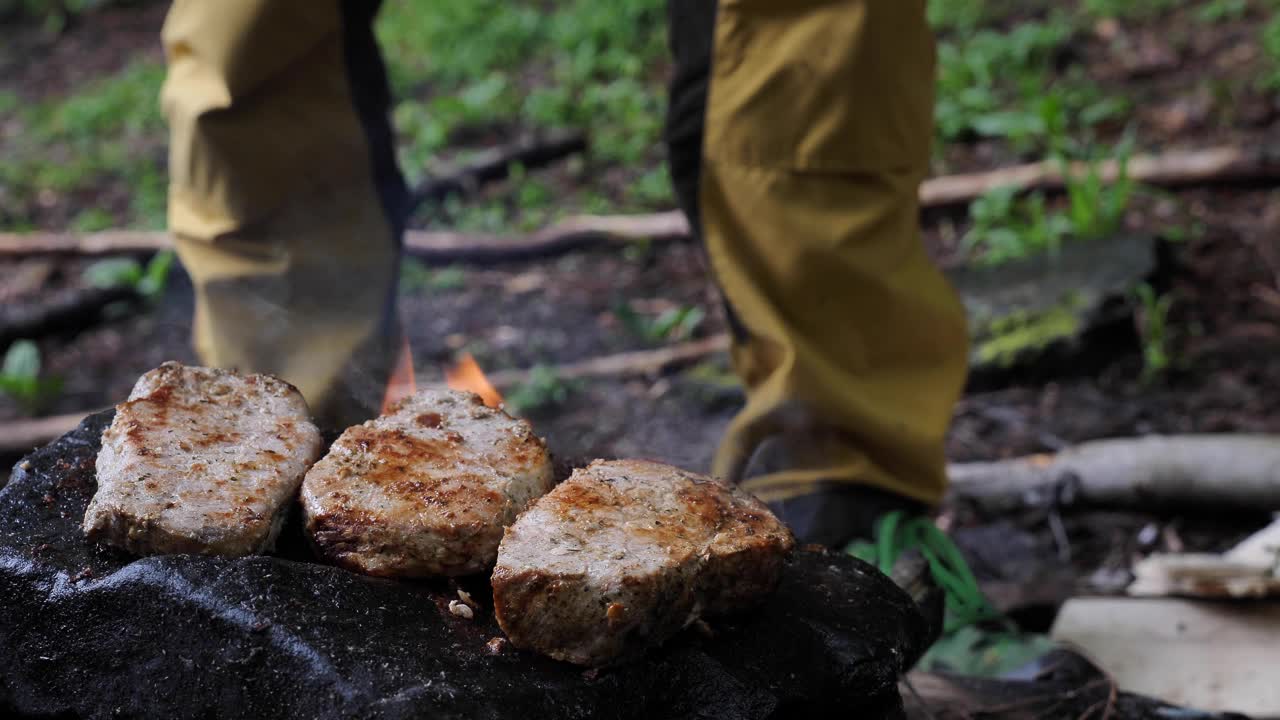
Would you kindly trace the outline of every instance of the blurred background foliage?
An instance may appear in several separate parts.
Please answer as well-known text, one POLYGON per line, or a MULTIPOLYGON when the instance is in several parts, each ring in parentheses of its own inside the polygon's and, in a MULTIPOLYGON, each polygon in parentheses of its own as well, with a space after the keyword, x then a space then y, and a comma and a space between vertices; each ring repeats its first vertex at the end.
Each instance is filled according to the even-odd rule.
MULTIPOLYGON (((588 155, 544 172, 522 173, 497 192, 421 210, 413 224, 485 231, 528 230, 573 212, 624 212, 672 207, 661 142, 667 68, 664 0, 517 2, 493 0, 388 0, 376 25, 397 100, 393 111, 403 168, 411 182, 467 161, 474 153, 517 136, 551 128, 582 128, 591 134, 588 155)), ((936 169, 940 174, 971 163, 966 147, 980 146, 988 165, 1048 158, 1087 159, 1117 156, 1123 134, 1135 120, 1135 98, 1096 79, 1080 58, 1080 46, 1106 34, 1107 23, 1141 22, 1171 12, 1189 12, 1190 26, 1249 21, 1260 59, 1252 76, 1236 81, 1206 80, 1228 109, 1242 92, 1280 92, 1280 15, 1277 0, 1078 0, 1066 3, 1001 0, 930 0, 929 18, 939 33, 936 169)), ((164 222, 164 127, 156 99, 164 73, 157 43, 118 67, 57 93, 0 85, 0 229, 67 228, 84 232, 113 227, 159 228, 164 222)), ((1065 211, 1056 215, 1035 198, 984 198, 964 246, 975 252, 996 246, 995 257, 1009 256, 1009 237, 1031 238, 1013 249, 1052 247, 1063 236, 1098 234, 1065 211)), ((158 5, 154 0, 0 0, 0 20, 40 28, 52 38, 94 18, 94 11, 129 5, 158 5)), ((1113 202, 1105 214, 1113 218, 1125 212, 1113 202)), ((1135 193, 1124 187, 1124 202, 1135 193)))

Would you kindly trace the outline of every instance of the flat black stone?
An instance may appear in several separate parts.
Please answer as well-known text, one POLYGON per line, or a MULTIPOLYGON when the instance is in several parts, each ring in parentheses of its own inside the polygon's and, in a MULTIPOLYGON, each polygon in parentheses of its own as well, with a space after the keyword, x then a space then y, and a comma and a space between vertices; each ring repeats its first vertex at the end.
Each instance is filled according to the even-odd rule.
POLYGON ((472 622, 447 611, 460 583, 410 583, 373 579, 309 561, 295 525, 282 544, 282 557, 225 558, 170 556, 135 559, 87 542, 78 527, 95 486, 93 464, 110 412, 90 417, 76 430, 27 458, 0 494, 0 715, 76 717, 222 717, 645 718, 760 718, 813 713, 844 717, 901 717, 896 679, 928 644, 926 622, 909 597, 875 569, 841 554, 801 550, 789 564, 779 591, 756 610, 713 622, 710 637, 690 629, 641 661, 617 668, 593 672, 512 649, 493 654, 486 643, 502 635, 490 613, 486 577, 461 580, 482 606, 472 622))

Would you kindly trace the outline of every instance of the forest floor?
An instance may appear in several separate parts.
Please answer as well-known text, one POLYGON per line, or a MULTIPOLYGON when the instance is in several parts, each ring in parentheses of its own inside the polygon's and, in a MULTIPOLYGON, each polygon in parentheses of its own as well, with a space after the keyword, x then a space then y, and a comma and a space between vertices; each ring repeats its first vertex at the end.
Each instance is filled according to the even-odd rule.
MULTIPOLYGON (((1105 361, 1029 381, 1016 374, 971 388, 957 408, 947 451, 956 462, 1052 451, 1095 438, 1193 432, 1280 432, 1280 184, 1262 182, 1161 191, 1140 187, 1105 188, 1081 209, 1069 194, 979 198, 972 206, 924 213, 923 238, 940 264, 949 268, 1042 252, 1035 239, 1056 226, 1055 241, 1106 243, 1109 237, 1141 235, 1159 239, 1168 257, 1150 283, 1153 301, 1133 303, 1134 341, 1094 349, 1105 361)), ((935 175, 989 170, 1053 156, 1092 159, 1224 145, 1274 149, 1280 141, 1280 8, 1265 0, 1004 2, 934 2, 940 49, 935 175)), ((568 214, 638 212, 673 208, 660 139, 666 66, 663 1, 522 3, 458 0, 428 3, 388 2, 378 28, 398 98, 395 115, 404 169, 412 183, 457 166, 485 149, 550 128, 580 128, 590 135, 589 150, 548 168, 523 170, 461 198, 419 209, 413 227, 484 232, 527 232, 568 214)), ((163 226, 165 132, 155 101, 163 74, 158 38, 166 3, 136 2, 79 15, 57 34, 38 24, 8 26, 0 66, 0 231, 159 228, 163 226)), ((410 259, 402 274, 401 311, 421 381, 435 381, 461 350, 472 353, 486 371, 554 366, 724 332, 725 320, 701 250, 691 243, 636 243, 526 261, 434 267, 410 259), (686 320, 667 329, 659 318, 674 312, 686 320)), ((1119 592, 1135 557, 1169 547, 1220 548, 1267 520, 1175 510, 1077 510, 1066 517, 1072 559, 1062 562, 1042 513, 992 519, 958 513, 954 534, 988 588, 1041 588, 1036 598, 1013 594, 1002 601, 1030 629, 1044 630, 1059 602, 1072 594, 1119 592)), ((568 381, 546 371, 511 394, 564 463, 597 457, 644 456, 706 470, 720 434, 743 399, 724 354, 658 376, 568 381)), ((0 397, 0 421, 99 408, 123 399, 139 374, 167 359, 195 360, 190 345, 191 286, 175 267, 158 302, 74 333, 36 337, 45 377, 59 379, 60 391, 24 401, 0 397)), ((92 281, 96 259, 31 257, 0 260, 0 304, 25 306, 92 281)))

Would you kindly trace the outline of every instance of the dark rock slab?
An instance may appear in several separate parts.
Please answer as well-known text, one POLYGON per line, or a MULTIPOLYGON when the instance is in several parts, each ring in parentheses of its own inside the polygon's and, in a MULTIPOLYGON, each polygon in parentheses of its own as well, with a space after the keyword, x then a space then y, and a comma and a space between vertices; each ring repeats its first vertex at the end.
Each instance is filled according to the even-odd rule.
POLYGON ((679 717, 756 718, 779 716, 901 717, 897 679, 928 643, 927 622, 909 597, 872 568, 844 555, 802 550, 791 560, 778 593, 751 613, 714 621, 711 635, 690 630, 644 660, 618 668, 593 672, 509 649, 493 652, 489 641, 502 636, 492 617, 486 577, 460 581, 481 606, 473 622, 456 617, 447 610, 459 587, 453 583, 406 583, 368 578, 310 561, 294 527, 279 556, 236 559, 178 556, 135 559, 87 543, 78 527, 94 486, 93 466, 100 434, 112 416, 104 412, 22 462, 0 498, 0 715, 79 717, 191 717, 674 718, 679 717))

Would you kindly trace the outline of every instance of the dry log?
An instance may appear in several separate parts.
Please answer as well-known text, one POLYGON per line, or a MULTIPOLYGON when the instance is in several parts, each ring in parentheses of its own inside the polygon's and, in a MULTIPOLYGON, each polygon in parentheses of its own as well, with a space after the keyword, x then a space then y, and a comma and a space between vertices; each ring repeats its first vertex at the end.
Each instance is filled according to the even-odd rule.
POLYGON ((1280 509, 1280 436, 1256 435, 1178 435, 1100 440, 1084 443, 1059 453, 992 462, 954 464, 948 469, 951 479, 950 500, 970 503, 994 514, 1030 505, 1041 505, 1065 487, 1075 496, 1075 501, 1093 505, 1138 508, 1157 506, 1187 506, 1258 511, 1280 509))
POLYGON ((424 202, 439 202, 451 195, 472 193, 482 185, 504 179, 509 175, 512 166, 519 165, 529 168, 542 167, 572 154, 585 151, 587 147, 586 135, 579 131, 566 131, 529 139, 506 146, 488 150, 456 172, 429 178, 412 192, 411 201, 412 207, 424 202))
MULTIPOLYGON (((409 230, 404 237, 407 254, 438 262, 494 262, 552 255, 596 243, 622 243, 645 239, 670 240, 688 238, 689 225, 680 211, 669 211, 660 213, 616 216, 578 216, 570 217, 533 234, 522 236, 481 235, 453 232, 409 230)), ((0 233, 0 257, 46 254, 69 254, 92 255, 154 252, 172 246, 168 233, 154 232, 107 231, 87 234, 63 233, 0 233)))
POLYGON ((567 218, 533 234, 522 236, 482 235, 450 232, 408 231, 405 240, 406 251, 413 256, 436 262, 464 262, 478 264, 515 261, 555 255, 596 244, 622 244, 642 240, 666 241, 689 238, 689 226, 681 211, 669 211, 650 214, 611 216, 576 216, 567 218))
POLYGON ((54 232, 0 233, 0 257, 15 257, 35 255, 98 255, 140 253, 151 253, 172 246, 167 233, 146 231, 111 230, 89 233, 54 232))
MULTIPOLYGON (((556 377, 567 380, 588 379, 588 378, 638 376, 656 374, 673 367, 693 363, 729 348, 730 340, 726 333, 658 349, 615 354, 557 366, 552 369, 556 377)), ((489 373, 488 378, 493 385, 506 389, 528 380, 531 370, 509 370, 489 373)))
MULTIPOLYGON (((1273 149, 1248 149, 1230 146, 1187 151, 1174 151, 1153 155, 1136 155, 1129 160, 1126 170, 1128 178, 1143 184, 1168 188, 1280 178, 1280 153, 1273 149)), ((986 172, 939 177, 924 181, 920 190, 921 206, 927 208, 967 203, 995 188, 1012 186, 1024 191, 1063 189, 1064 175, 1059 164, 1050 160, 986 172)), ((1120 175, 1120 162, 1112 158, 1098 164, 1099 177, 1105 182, 1114 182, 1120 175)), ((1085 163, 1077 162, 1070 165, 1070 173, 1076 177, 1084 177, 1090 169, 1085 163)))

